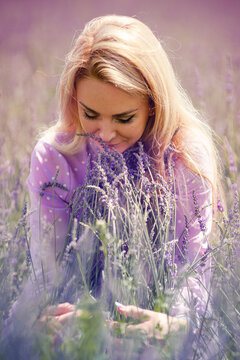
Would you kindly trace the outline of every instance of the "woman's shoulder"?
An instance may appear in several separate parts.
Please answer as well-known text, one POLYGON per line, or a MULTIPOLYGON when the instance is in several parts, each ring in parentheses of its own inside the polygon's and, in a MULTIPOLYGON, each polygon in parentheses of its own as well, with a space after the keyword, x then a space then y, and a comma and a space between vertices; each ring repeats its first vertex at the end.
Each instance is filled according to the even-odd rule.
POLYGON ((199 178, 203 177, 209 180, 210 183, 214 183, 215 171, 215 164, 214 160, 216 155, 213 147, 209 142, 205 142, 195 137, 186 136, 184 141, 183 148, 179 153, 176 153, 174 157, 176 161, 176 172, 179 174, 186 174, 190 178, 199 178))
POLYGON ((51 182, 56 178, 58 182, 64 185, 70 189, 75 185, 75 182, 81 182, 83 175, 84 177, 83 160, 85 155, 81 152, 73 155, 69 154, 64 154, 59 151, 55 147, 51 142, 48 137, 44 137, 39 139, 34 148, 32 153, 30 169, 30 173, 28 179, 28 184, 32 187, 37 187, 41 186, 45 183, 51 182))
POLYGON ((63 166, 66 161, 63 155, 49 142, 47 138, 43 138, 39 139, 34 148, 32 153, 31 162, 31 171, 38 171, 42 168, 46 170, 47 173, 54 171, 63 166))
POLYGON ((181 203, 186 205, 185 203, 186 201, 189 207, 189 203, 194 209, 193 199, 194 195, 198 200, 198 202, 201 207, 204 203, 210 204, 212 201, 212 190, 213 192, 212 184, 208 178, 197 173, 191 169, 187 167, 185 163, 180 159, 178 159, 174 167, 174 185, 175 183, 174 190, 177 198, 181 203))
POLYGON ((39 139, 35 145, 32 154, 33 156, 36 155, 40 157, 43 157, 47 154, 56 154, 60 152, 52 145, 50 141, 47 137, 42 137, 44 138, 39 139))
POLYGON ((41 187, 44 183, 53 181, 56 174, 64 171, 67 172, 67 163, 65 159, 59 151, 45 138, 40 138, 37 142, 33 150, 31 158, 30 171, 27 183, 31 187, 39 188, 39 184, 41 187))
POLYGON ((57 166, 58 164, 66 162, 70 162, 71 164, 72 159, 78 158, 85 155, 85 147, 81 148, 83 149, 78 151, 80 152, 74 154, 62 152, 54 146, 52 139, 47 135, 38 140, 33 150, 32 155, 32 162, 35 157, 41 163, 43 163, 57 166))

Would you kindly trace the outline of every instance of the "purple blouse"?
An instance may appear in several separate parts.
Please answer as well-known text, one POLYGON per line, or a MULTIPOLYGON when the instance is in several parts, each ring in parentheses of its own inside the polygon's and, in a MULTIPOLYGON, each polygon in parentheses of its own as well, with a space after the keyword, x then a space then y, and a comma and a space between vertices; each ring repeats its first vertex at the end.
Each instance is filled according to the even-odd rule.
MULTIPOLYGON (((55 259, 55 254, 62 250, 68 229, 69 215, 68 204, 75 189, 84 182, 88 155, 86 145, 75 155, 63 155, 58 151, 45 139, 41 139, 36 145, 32 155, 30 173, 27 180, 31 201, 31 218, 30 216, 32 238, 31 243, 31 250, 34 263, 40 268, 40 259, 45 259, 45 266, 50 273, 54 269, 55 259), (50 187, 45 190, 44 196, 40 197, 40 188, 46 183, 53 182, 57 170, 59 170, 57 182, 65 186, 69 191, 54 186, 54 190, 50 187)), ((209 182, 186 168, 181 160, 177 160, 174 169, 176 196, 176 229, 175 236, 181 249, 184 241, 185 214, 189 222, 187 259, 190 264, 204 256, 208 248, 207 238, 210 233, 212 224, 212 188, 209 182), (195 215, 196 207, 193 198, 193 191, 195 192, 200 212, 201 219, 195 215), (201 221, 203 222, 205 229, 201 225, 201 221)), ((170 315, 189 314, 189 302, 195 301, 196 315, 200 316, 205 312, 209 283, 209 272, 210 262, 209 257, 203 266, 199 266, 198 276, 190 277, 182 284, 176 300, 170 311, 170 315)), ((207 162, 202 151, 198 154, 199 162, 205 166, 205 172, 211 180, 211 166, 207 162)), ((175 261, 179 271, 182 265, 178 255, 175 261)))

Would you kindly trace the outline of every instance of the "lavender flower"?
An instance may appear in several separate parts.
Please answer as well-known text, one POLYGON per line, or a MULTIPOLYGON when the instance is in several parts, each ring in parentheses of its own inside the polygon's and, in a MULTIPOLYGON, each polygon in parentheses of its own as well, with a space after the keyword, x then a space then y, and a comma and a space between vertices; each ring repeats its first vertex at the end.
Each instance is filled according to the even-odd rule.
POLYGON ((193 198, 193 199, 195 210, 195 216, 197 217, 198 221, 198 222, 200 226, 201 231, 204 232, 206 231, 206 226, 202 218, 201 214, 197 200, 196 193, 195 191, 192 192, 193 198))
POLYGON ((185 222, 185 227, 183 237, 181 250, 181 254, 178 255, 178 257, 180 261, 182 264, 186 263, 187 259, 186 258, 188 253, 188 249, 189 231, 189 225, 186 214, 185 216, 184 214, 185 222))
POLYGON ((224 210, 222 203, 220 199, 218 199, 217 204, 217 208, 219 212, 223 212, 224 210))
MULTIPOLYGON (((173 193, 173 174, 171 186, 155 171, 149 158, 144 151, 144 146, 139 142, 122 154, 115 151, 107 151, 101 142, 101 149, 89 149, 89 155, 85 183, 74 192, 69 205, 72 219, 72 224, 69 228, 72 235, 67 239, 65 259, 69 258, 69 250, 73 255, 79 253, 80 259, 85 257, 81 255, 82 245, 77 246, 84 230, 84 224, 93 231, 95 239, 89 260, 89 276, 86 282, 92 291, 98 293, 102 285, 107 287, 107 282, 102 280, 103 275, 111 278, 114 274, 121 279, 126 279, 126 272, 134 281, 126 281, 125 287, 131 287, 132 291, 136 291, 136 280, 139 284, 139 291, 141 295, 142 306, 146 305, 146 290, 141 290, 147 273, 148 278, 147 282, 153 296, 155 290, 158 294, 161 286, 165 288, 168 281, 171 277, 163 274, 167 272, 176 273, 172 258, 175 242, 167 252, 167 260, 164 253, 165 229, 171 218, 175 203, 175 197, 173 193), (100 233, 97 229, 101 221, 107 224, 106 233, 100 233), (104 269, 112 268, 112 275, 106 275, 104 269), (167 265, 162 270, 163 256, 167 265), (142 279, 136 279, 137 274, 142 279)), ((71 256, 70 267, 77 262, 71 256)), ((112 281, 108 280, 109 284, 116 282, 115 276, 112 281)), ((99 141, 95 137, 91 136, 92 140, 99 141)), ((169 171, 172 175, 172 169, 169 164, 169 171)), ((171 149, 167 151, 170 155, 171 149)))
POLYGON ((56 172, 56 173, 52 182, 44 183, 43 186, 40 187, 40 194, 41 198, 43 196, 46 189, 52 187, 52 188, 56 187, 61 189, 65 191, 69 191, 68 189, 65 185, 59 184, 61 183, 56 182, 58 174, 59 174, 59 168, 56 172))
POLYGON ((208 247, 204 252, 204 253, 201 258, 200 266, 203 267, 206 265, 206 262, 210 255, 211 251, 211 249, 209 245, 208 247))

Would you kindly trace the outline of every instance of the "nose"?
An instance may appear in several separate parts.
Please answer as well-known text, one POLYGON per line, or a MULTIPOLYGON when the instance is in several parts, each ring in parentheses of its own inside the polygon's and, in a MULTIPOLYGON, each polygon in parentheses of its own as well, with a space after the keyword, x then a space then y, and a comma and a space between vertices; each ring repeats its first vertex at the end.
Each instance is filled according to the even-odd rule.
POLYGON ((99 136, 104 142, 108 143, 112 141, 115 137, 116 135, 116 131, 112 125, 106 124, 104 126, 103 124, 99 130, 99 136))

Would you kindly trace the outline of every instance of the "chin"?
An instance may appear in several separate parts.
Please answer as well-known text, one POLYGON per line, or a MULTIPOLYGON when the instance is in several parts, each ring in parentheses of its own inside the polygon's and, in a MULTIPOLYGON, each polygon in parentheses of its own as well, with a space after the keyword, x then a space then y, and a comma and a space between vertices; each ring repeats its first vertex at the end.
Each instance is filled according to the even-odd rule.
POLYGON ((116 150, 120 153, 122 153, 131 147, 129 146, 121 146, 117 147, 116 145, 115 150, 116 150))
POLYGON ((122 153, 129 149, 137 143, 135 142, 136 143, 129 144, 125 143, 121 144, 118 145, 120 146, 116 146, 115 149, 120 153, 122 153))

